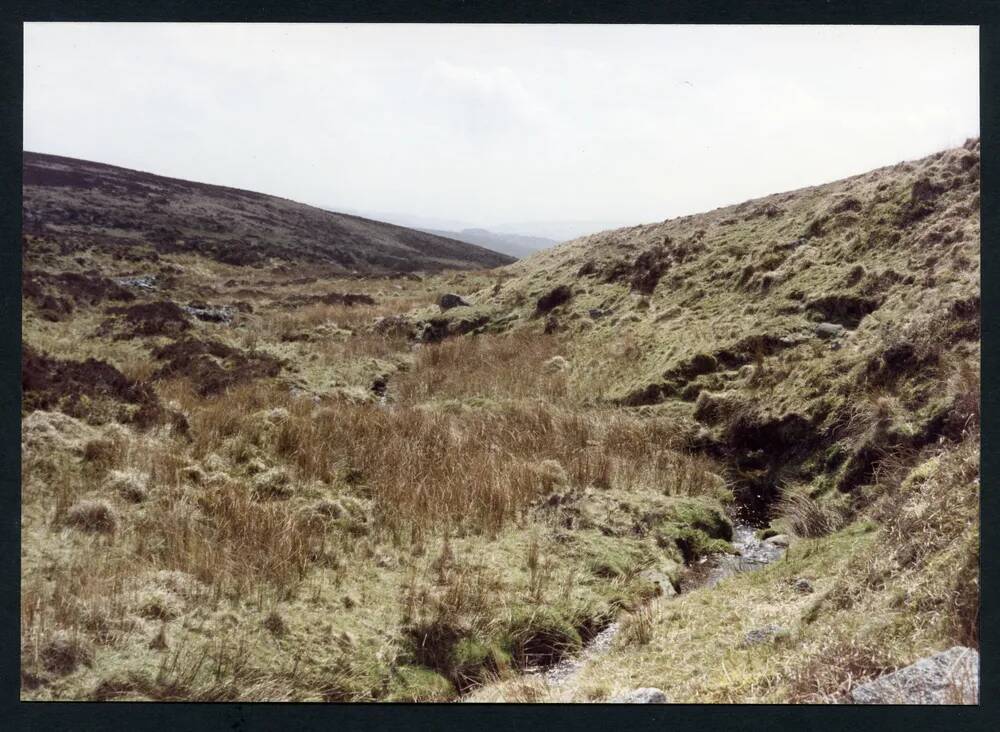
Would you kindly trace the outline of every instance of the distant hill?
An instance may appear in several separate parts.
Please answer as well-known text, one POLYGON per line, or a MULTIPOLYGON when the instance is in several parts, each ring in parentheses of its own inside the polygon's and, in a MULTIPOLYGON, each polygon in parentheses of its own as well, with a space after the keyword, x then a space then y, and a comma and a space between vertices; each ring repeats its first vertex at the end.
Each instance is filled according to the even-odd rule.
POLYGON ((523 258, 537 251, 553 246, 560 242, 549 238, 514 234, 501 234, 480 228, 466 228, 459 231, 450 231, 420 228, 421 231, 477 245, 518 258, 523 258))
POLYGON ((23 233, 56 240, 61 248, 86 247, 124 253, 136 248, 150 248, 158 252, 196 252, 227 263, 249 265, 272 258, 292 262, 324 264, 336 271, 371 273, 425 270, 489 268, 509 264, 514 258, 470 243, 355 216, 337 213, 261 193, 164 177, 95 162, 30 152, 23 154, 23 233))

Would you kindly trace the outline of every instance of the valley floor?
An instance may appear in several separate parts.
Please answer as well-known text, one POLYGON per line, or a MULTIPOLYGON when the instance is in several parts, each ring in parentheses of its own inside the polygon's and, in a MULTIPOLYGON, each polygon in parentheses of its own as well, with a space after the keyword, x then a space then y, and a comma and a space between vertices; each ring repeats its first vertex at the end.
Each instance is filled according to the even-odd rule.
POLYGON ((22 699, 318 701, 600 701, 637 687, 661 687, 673 702, 822 702, 844 700, 852 685, 957 642, 974 642, 978 595, 978 434, 932 448, 880 478, 879 498, 838 523, 809 501, 776 506, 769 533, 789 536, 787 556, 765 568, 687 592, 683 578, 703 557, 733 551, 731 467, 704 452, 690 426, 664 412, 613 406, 600 399, 605 375, 577 340, 536 326, 430 342, 415 339, 403 314, 432 305, 443 290, 468 294, 492 285, 491 273, 453 273, 422 278, 310 279, 273 269, 232 267, 182 254, 155 263, 101 263, 102 270, 26 266, 24 385, 22 557, 22 699), (521 671, 576 653, 613 621, 622 624, 608 651, 587 661, 569 684, 551 688, 521 671), (772 627, 761 643, 746 644, 747 632, 772 627))

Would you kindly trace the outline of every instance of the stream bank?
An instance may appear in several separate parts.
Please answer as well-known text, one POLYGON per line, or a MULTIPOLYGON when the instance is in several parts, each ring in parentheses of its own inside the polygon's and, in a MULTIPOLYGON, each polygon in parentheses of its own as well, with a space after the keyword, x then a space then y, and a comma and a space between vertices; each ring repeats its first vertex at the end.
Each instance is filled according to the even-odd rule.
MULTIPOLYGON (((736 518, 734 525, 732 545, 738 554, 712 554, 686 569, 680 581, 680 593, 685 594, 701 588, 711 588, 726 578, 738 573, 757 570, 784 556, 785 548, 769 541, 759 539, 755 527, 736 518)), ((551 665, 526 669, 523 674, 527 678, 541 681, 550 689, 563 688, 570 684, 588 662, 610 651, 621 628, 621 622, 616 620, 603 629, 589 641, 579 653, 566 657, 551 665)))

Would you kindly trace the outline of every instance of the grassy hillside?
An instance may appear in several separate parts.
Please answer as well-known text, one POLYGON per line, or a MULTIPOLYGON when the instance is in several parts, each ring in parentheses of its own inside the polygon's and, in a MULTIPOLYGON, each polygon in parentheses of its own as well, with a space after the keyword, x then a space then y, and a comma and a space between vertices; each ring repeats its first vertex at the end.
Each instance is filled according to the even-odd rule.
POLYGON ((470 297, 471 307, 424 315, 442 331, 469 328, 481 331, 528 327, 568 335, 574 346, 574 375, 601 382, 591 400, 677 418, 700 430, 705 449, 729 461, 739 482, 763 491, 779 483, 808 482, 811 492, 849 494, 872 478, 884 447, 918 449, 943 437, 957 437, 964 427, 962 411, 978 367, 979 337, 979 143, 973 140, 965 147, 838 182, 769 197, 699 215, 585 237, 538 254, 499 272, 496 284, 470 297))
POLYGON ((271 259, 300 264, 327 265, 332 272, 385 272, 492 267, 512 262, 513 258, 474 245, 368 219, 331 212, 268 195, 164 177, 93 162, 25 152, 23 175, 24 233, 32 235, 30 246, 46 251, 46 246, 58 246, 60 251, 88 249, 134 258, 173 252, 195 252, 231 264, 258 264, 271 259))
MULTIPOLYGON (((474 305, 422 318, 436 321, 434 332, 536 330, 568 341, 569 381, 595 385, 588 400, 595 405, 620 405, 626 413, 671 421, 694 436, 697 449, 721 462, 744 516, 802 539, 783 564, 671 602, 656 624, 646 650, 624 649, 592 665, 582 686, 566 693, 577 699, 637 686, 681 687, 683 700, 825 700, 839 697, 856 681, 955 643, 978 643, 979 140, 965 146, 837 182, 755 200, 703 214, 581 238, 507 267, 491 286, 466 299, 474 305), (778 619, 790 629, 790 640, 753 652, 739 650, 733 623, 748 630, 778 619), (795 575, 813 578, 818 591, 806 599, 787 589, 795 575), (688 673, 692 665, 704 664, 705 675, 688 673)), ((501 693, 546 698, 545 692, 517 687, 501 693)))
POLYGON ((23 327, 22 697, 32 699, 340 700, 605 700, 626 689, 655 685, 675 701, 842 701, 854 684, 956 643, 978 646, 979 142, 855 178, 659 224, 586 236, 499 270, 357 277, 279 260, 239 265, 200 251, 158 250, 157 261, 131 261, 80 242, 98 226, 45 227, 44 246, 25 248, 23 327), (699 587, 700 569, 733 549, 734 527, 788 536, 788 553, 765 569, 699 587), (574 654, 616 620, 621 628, 609 648, 561 687, 524 672, 574 654), (743 644, 746 632, 778 626, 763 644, 743 644), (441 307, 443 293, 460 294, 469 305, 441 307))

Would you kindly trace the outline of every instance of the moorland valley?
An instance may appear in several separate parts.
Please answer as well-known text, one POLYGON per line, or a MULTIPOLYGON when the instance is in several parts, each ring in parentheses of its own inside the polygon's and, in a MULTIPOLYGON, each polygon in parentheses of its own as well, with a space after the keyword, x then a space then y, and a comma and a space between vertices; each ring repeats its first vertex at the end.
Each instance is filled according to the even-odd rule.
MULTIPOLYGON (((23 699, 314 701, 605 701, 654 687, 672 702, 861 702, 864 684, 950 647, 979 648, 979 139, 927 158, 691 216, 584 236, 518 260, 468 243, 247 192, 33 153, 24 155, 21 682, 23 699)), ((968 702, 960 682, 947 693, 968 702)))

